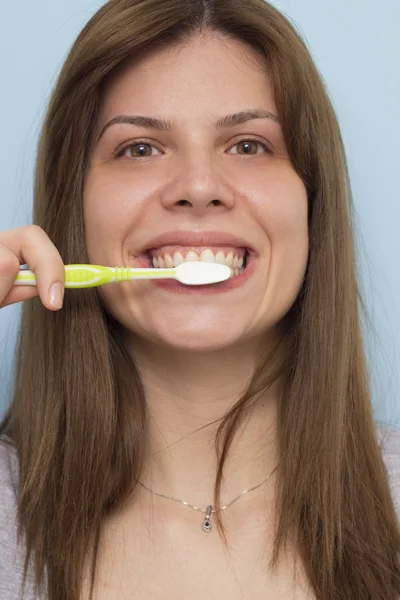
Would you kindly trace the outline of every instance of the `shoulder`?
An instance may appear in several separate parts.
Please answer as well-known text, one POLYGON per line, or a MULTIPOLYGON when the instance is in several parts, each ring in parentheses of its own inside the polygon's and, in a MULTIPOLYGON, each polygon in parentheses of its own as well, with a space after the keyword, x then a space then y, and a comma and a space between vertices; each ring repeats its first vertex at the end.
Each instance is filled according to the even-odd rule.
MULTIPOLYGON (((1 600, 20 600, 20 588, 23 576, 24 550, 17 542, 17 518, 18 496, 18 460, 16 450, 11 440, 4 436, 0 436, 0 596, 1 600)), ((27 585, 23 596, 24 600, 33 600, 34 597, 31 576, 28 571, 27 585)))
POLYGON ((2 436, 0 439, 0 597, 7 600, 17 598, 17 580, 20 580, 21 570, 22 566, 20 562, 17 550, 17 495, 18 473, 18 465, 16 452, 11 440, 2 436))
POLYGON ((0 537, 3 544, 5 534, 10 532, 11 524, 15 519, 17 510, 18 469, 18 461, 15 448, 11 440, 4 436, 0 436, 0 537))
POLYGON ((0 436, 0 488, 1 492, 0 497, 0 506, 3 510, 6 504, 15 504, 17 498, 18 480, 18 461, 15 447, 11 439, 5 436, 0 436))
POLYGON ((378 437, 378 441, 380 445, 382 456, 387 472, 392 493, 393 500, 400 519, 400 430, 393 429, 388 426, 382 426, 378 425, 377 429, 378 437))

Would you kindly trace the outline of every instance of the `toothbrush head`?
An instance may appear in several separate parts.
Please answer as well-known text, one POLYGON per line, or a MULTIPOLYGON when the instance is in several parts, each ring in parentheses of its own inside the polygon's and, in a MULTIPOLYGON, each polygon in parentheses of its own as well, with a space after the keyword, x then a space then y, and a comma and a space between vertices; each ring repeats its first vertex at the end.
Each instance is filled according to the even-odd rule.
POLYGON ((232 274, 232 270, 226 265, 218 263, 199 261, 190 261, 182 263, 176 267, 176 279, 186 285, 204 285, 222 282, 229 279, 232 274))

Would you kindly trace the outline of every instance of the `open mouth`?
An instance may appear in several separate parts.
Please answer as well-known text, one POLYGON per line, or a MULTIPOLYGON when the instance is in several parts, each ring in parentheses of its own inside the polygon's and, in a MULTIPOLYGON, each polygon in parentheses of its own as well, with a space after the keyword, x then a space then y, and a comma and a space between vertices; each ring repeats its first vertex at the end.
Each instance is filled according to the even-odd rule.
POLYGON ((157 268, 173 268, 184 262, 195 261, 214 262, 227 265, 232 269, 232 273, 234 277, 242 274, 246 268, 249 255, 248 249, 244 248, 234 248, 222 247, 218 248, 202 247, 175 247, 166 247, 155 249, 147 250, 145 254, 150 267, 157 268))

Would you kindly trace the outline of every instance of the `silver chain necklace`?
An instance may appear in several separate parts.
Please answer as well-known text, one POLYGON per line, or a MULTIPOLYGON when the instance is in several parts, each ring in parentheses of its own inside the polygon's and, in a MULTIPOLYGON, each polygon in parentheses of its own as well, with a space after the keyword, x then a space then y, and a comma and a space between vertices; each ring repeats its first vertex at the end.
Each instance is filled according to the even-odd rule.
MULTIPOLYGON (((154 491, 147 487, 142 482, 138 481, 138 483, 148 491, 155 495, 181 503, 197 511, 202 512, 206 514, 201 526, 203 530, 208 533, 212 530, 211 515, 217 511, 210 505, 205 509, 192 505, 185 501, 180 500, 154 491)), ((262 485, 272 476, 274 472, 278 469, 279 465, 270 473, 268 477, 259 484, 242 492, 235 498, 225 506, 220 507, 221 511, 228 508, 242 496, 248 492, 252 491, 258 488, 262 485)))

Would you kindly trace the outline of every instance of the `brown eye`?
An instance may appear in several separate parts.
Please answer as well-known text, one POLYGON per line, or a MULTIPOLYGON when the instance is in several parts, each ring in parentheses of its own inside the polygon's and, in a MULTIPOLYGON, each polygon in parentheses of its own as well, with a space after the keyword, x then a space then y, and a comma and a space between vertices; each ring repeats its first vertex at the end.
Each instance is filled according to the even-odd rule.
POLYGON ((257 146, 261 146, 268 154, 270 151, 267 145, 263 143, 258 140, 254 140, 248 139, 250 140, 243 140, 236 143, 233 147, 238 146, 236 147, 242 148, 242 152, 240 151, 236 154, 246 155, 250 155, 248 156, 259 154, 257 150, 257 146))
POLYGON ((142 141, 138 141, 133 144, 128 145, 119 152, 117 156, 126 156, 129 158, 135 158, 147 157, 152 156, 152 149, 157 150, 153 145, 147 142, 142 141))
POLYGON ((125 149, 125 151, 128 151, 128 155, 133 156, 131 157, 144 156, 151 156, 151 148, 149 144, 141 143, 137 143, 132 145, 125 149))

